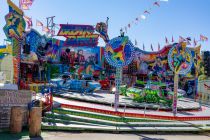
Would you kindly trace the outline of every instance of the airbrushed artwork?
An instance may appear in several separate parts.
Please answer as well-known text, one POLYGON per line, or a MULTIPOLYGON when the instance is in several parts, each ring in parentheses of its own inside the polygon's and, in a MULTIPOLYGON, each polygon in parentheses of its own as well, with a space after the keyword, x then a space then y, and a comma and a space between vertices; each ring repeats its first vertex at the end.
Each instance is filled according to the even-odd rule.
MULTIPOLYGON (((167 132, 207 132, 210 128, 210 78, 210 51, 205 51, 207 47, 208 37, 201 34, 197 40, 195 31, 205 31, 201 26, 207 25, 199 20, 199 25, 192 29, 193 25, 197 23, 188 18, 187 22, 181 19, 182 15, 176 16, 177 12, 172 10, 167 13, 168 18, 174 13, 173 19, 163 19, 166 15, 160 16, 157 23, 146 24, 158 9, 164 9, 164 4, 169 0, 156 0, 145 10, 131 21, 126 24, 123 23, 129 19, 129 14, 135 10, 137 3, 143 6, 150 2, 111 2, 107 8, 106 3, 94 3, 90 0, 80 3, 87 8, 77 8, 79 0, 70 2, 50 0, 42 1, 30 0, 7 0, 1 3, 3 8, 2 13, 6 11, 4 21, 0 22, 4 39, 0 47, 0 139, 5 137, 1 134, 8 130, 15 135, 24 131, 24 135, 20 134, 17 139, 21 139, 27 135, 31 137, 43 136, 40 131, 53 130, 51 133, 62 131, 109 132, 167 132), (190 32, 191 37, 182 37, 176 33, 181 33, 185 35, 190 32), (45 18, 43 16, 52 12, 52 16, 45 18), (160 36, 164 36, 165 40, 161 42, 160 36), (169 34, 172 38, 168 38, 163 34, 169 34), (62 13, 63 8, 68 13, 62 13), (143 25, 148 28, 138 28, 143 25), (39 19, 46 19, 46 23, 39 19), (183 30, 177 31, 179 27, 183 30), (175 26, 177 28, 167 28, 175 26), (154 45, 155 40, 158 45, 154 45), (4 9, 5 5, 9 6, 4 9), (15 5, 19 2, 19 6, 15 5)), ((191 10, 192 7, 187 10, 195 14, 195 12, 204 10, 191 10)), ((180 1, 167 4, 177 5, 180 1)), ((176 7, 177 11, 183 8, 181 7, 176 7)))

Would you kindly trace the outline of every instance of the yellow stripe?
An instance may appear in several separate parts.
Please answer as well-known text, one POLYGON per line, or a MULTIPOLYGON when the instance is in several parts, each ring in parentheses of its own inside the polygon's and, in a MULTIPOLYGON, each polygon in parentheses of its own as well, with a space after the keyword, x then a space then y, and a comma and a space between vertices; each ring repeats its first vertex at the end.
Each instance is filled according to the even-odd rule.
POLYGON ((7 0, 8 5, 14 9, 17 13, 23 16, 23 11, 16 6, 11 0, 7 0))

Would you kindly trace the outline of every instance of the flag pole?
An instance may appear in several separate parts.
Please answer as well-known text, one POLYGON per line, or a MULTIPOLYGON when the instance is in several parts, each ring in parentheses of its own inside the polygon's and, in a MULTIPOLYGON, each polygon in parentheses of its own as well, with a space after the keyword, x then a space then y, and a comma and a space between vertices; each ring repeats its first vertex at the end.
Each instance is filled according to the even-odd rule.
POLYGON ((21 4, 21 0, 19 0, 19 7, 22 11, 21 4))

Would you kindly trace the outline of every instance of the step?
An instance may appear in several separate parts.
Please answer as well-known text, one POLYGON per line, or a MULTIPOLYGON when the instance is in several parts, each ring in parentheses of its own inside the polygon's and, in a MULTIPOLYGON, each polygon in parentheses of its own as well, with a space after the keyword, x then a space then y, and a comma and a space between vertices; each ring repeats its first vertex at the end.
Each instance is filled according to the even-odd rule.
POLYGON ((108 115, 99 113, 84 111, 72 109, 60 108, 56 108, 58 109, 53 109, 53 112, 60 114, 69 114, 77 116, 81 116, 85 117, 98 119, 105 120, 113 121, 118 122, 147 122, 145 121, 150 122, 154 121, 157 122, 155 121, 164 122, 169 122, 169 120, 162 120, 146 118, 142 118, 126 117, 121 117, 112 115, 108 115))
POLYGON ((42 122, 50 124, 53 123, 61 123, 67 125, 73 124, 78 125, 82 125, 97 126, 108 126, 106 125, 96 123, 92 123, 81 121, 66 120, 62 119, 52 118, 43 117, 42 120, 42 122))
MULTIPOLYGON (((112 126, 124 126, 141 127, 183 127, 194 126, 201 127, 205 125, 203 124, 198 124, 200 123, 194 124, 188 123, 175 121, 167 122, 147 122, 118 122, 103 120, 91 118, 85 117, 77 116, 66 114, 65 115, 61 114, 53 113, 55 114, 49 113, 43 118, 45 123, 46 122, 59 123, 63 123, 66 124, 72 122, 78 124, 78 123, 83 124, 101 125, 112 126)), ((206 124, 205 124, 206 126, 208 125, 206 124)))
POLYGON ((98 126, 80 125, 71 124, 66 125, 61 123, 50 123, 52 124, 46 123, 42 123, 42 130, 61 130, 78 131, 99 131, 110 132, 108 131, 117 132, 130 132, 128 131, 137 132, 200 132, 209 131, 210 129, 210 127, 124 127, 104 126, 98 126))

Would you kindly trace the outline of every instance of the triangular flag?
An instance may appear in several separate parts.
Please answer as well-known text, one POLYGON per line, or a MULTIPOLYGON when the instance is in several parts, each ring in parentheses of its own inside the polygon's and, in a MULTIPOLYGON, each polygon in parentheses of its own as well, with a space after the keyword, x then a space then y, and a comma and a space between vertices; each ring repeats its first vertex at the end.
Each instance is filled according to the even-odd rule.
POLYGON ((172 35, 172 42, 174 42, 174 39, 172 35))
POLYGON ((158 42, 158 51, 160 51, 160 44, 158 42))
POLYGON ((43 26, 42 31, 49 33, 50 31, 48 27, 43 26))
POLYGON ((153 47, 151 43, 151 49, 153 52, 153 47))
POLYGON ((43 23, 38 20, 36 20, 36 26, 43 26, 43 23))
POLYGON ((146 10, 145 9, 144 14, 150 14, 150 12, 146 10))
POLYGON ((190 40, 191 42, 191 37, 187 37, 186 40, 188 45, 191 45, 190 40))
POLYGON ((194 46, 198 45, 197 44, 197 42, 194 37, 194 46))
POLYGON ((21 7, 22 10, 29 10, 29 6, 25 4, 22 4, 21 7))
POLYGON ((159 7, 160 7, 160 5, 158 1, 154 2, 154 4, 155 5, 159 7))
POLYGON ((167 37, 165 37, 165 40, 166 44, 169 44, 167 37))
POLYGON ((32 20, 33 19, 26 16, 24 16, 25 21, 27 22, 28 26, 27 28, 30 29, 33 25, 32 20))
POLYGON ((21 2, 19 3, 25 4, 31 6, 34 0, 20 0, 21 2))
POLYGON ((29 6, 31 6, 34 0, 19 0, 19 3, 22 10, 29 10, 29 6))
POLYGON ((208 38, 206 36, 202 35, 200 35, 200 40, 203 41, 208 41, 208 38))
POLYGON ((186 40, 181 36, 179 36, 179 42, 184 42, 186 40))

